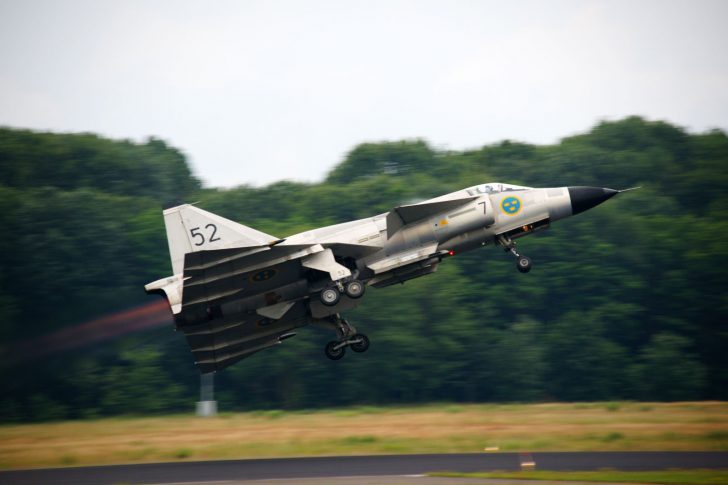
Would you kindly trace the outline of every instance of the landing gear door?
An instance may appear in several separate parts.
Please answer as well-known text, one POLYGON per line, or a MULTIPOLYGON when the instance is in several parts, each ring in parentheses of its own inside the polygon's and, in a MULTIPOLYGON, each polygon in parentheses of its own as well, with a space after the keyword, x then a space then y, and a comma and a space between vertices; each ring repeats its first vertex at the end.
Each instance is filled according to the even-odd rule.
POLYGON ((484 219, 484 226, 487 228, 491 226, 495 223, 495 211, 492 204, 490 197, 488 195, 484 195, 477 200, 477 206, 484 219))

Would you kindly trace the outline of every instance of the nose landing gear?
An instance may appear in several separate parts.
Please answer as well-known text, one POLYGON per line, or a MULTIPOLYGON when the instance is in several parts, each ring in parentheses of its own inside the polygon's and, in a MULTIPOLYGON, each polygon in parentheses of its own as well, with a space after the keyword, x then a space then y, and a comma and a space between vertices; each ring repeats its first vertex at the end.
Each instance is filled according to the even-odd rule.
POLYGON ((517 257, 517 267, 520 272, 526 273, 530 271, 532 265, 532 261, 529 257, 521 255, 517 257))
POLYGON ((518 271, 525 273, 530 272, 532 265, 532 260, 528 257, 519 253, 516 249, 516 245, 514 241, 506 236, 500 234, 497 238, 497 242, 503 247, 506 252, 510 252, 516 259, 516 264, 518 271))

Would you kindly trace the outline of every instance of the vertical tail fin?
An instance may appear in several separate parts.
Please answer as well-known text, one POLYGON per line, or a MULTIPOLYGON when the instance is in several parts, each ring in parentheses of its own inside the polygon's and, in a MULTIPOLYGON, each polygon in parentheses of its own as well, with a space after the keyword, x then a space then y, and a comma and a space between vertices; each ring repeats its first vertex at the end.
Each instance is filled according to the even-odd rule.
POLYGON ((280 240, 275 237, 198 208, 188 204, 184 204, 165 209, 163 213, 174 275, 182 274, 184 267, 184 257, 186 253, 204 250, 269 245, 280 240))

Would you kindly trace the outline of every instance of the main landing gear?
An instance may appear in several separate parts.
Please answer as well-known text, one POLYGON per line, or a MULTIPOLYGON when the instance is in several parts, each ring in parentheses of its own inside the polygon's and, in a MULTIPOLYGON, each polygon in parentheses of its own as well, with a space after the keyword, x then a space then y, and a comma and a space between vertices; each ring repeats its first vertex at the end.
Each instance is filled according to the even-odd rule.
POLYGON ((346 347, 350 347, 355 352, 359 353, 367 351, 370 344, 368 337, 363 334, 356 333, 356 329, 341 316, 337 314, 331 317, 331 322, 337 331, 338 340, 329 342, 325 347, 325 353, 328 358, 332 360, 338 360, 344 357, 345 353, 346 347))
POLYGON ((346 294, 349 298, 356 299, 360 298, 364 295, 365 289, 365 284, 356 279, 352 279, 352 280, 345 282, 338 281, 323 289, 319 296, 321 303, 327 306, 335 306, 340 300, 342 293, 346 294))
POLYGON ((532 261, 529 257, 519 254, 516 249, 516 245, 514 241, 506 236, 500 235, 497 239, 498 243, 503 247, 506 252, 510 252, 512 254, 516 257, 516 265, 518 270, 523 273, 526 273, 530 271, 532 266, 532 261))

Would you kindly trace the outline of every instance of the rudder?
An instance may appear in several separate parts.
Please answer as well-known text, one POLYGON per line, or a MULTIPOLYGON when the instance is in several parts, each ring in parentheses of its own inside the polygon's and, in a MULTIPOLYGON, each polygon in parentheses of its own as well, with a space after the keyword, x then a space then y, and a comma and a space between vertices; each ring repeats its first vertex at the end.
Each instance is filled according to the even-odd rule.
POLYGON ((201 209, 189 204, 183 204, 163 210, 163 213, 173 271, 175 275, 182 274, 184 267, 184 257, 186 253, 208 250, 238 247, 249 247, 270 245, 280 240, 278 238, 201 209))

